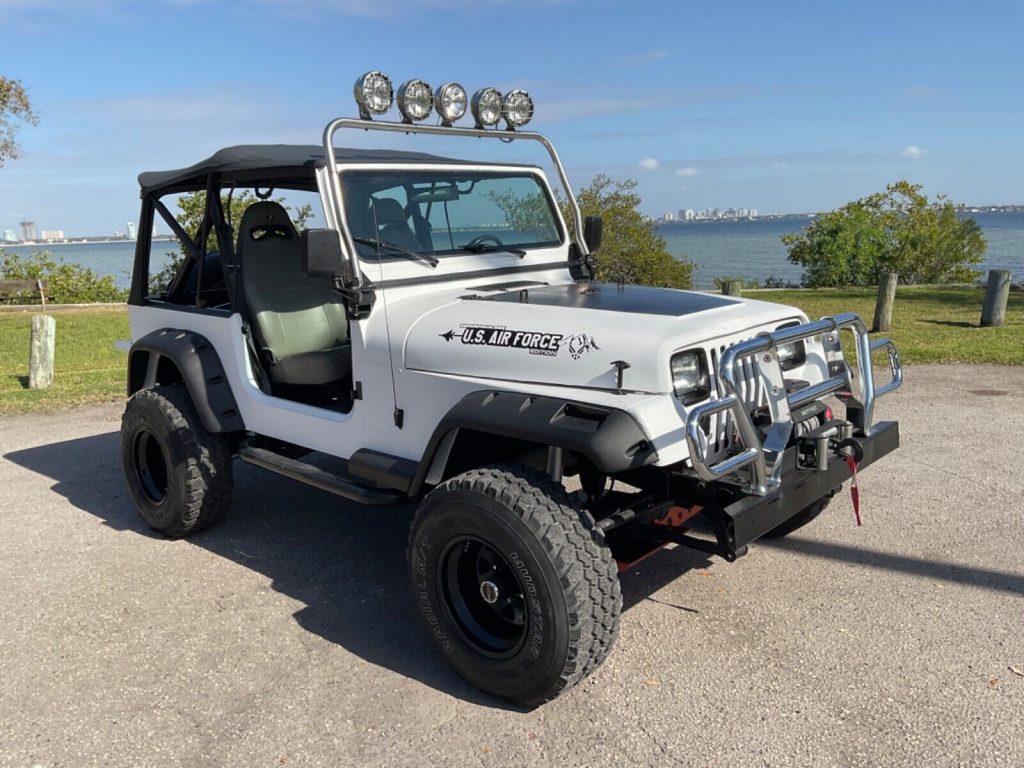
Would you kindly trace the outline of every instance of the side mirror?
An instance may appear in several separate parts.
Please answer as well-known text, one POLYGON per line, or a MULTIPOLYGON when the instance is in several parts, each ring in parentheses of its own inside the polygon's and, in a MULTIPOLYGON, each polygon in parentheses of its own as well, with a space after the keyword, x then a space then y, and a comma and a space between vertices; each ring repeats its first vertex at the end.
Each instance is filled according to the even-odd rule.
POLYGON ((339 233, 335 230, 329 229, 306 229, 301 233, 300 238, 302 249, 302 270, 308 277, 341 277, 344 273, 344 260, 339 233))
POLYGON ((603 226, 603 219, 599 216, 587 216, 584 222, 583 239, 590 253, 596 252, 599 248, 602 242, 603 226))

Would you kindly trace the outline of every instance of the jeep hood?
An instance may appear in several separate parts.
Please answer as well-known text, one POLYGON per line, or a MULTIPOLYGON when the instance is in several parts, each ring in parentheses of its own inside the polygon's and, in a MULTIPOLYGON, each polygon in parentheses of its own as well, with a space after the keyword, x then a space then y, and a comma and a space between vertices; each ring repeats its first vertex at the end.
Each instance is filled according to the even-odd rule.
POLYGON ((732 343, 803 315, 791 307, 746 299, 659 288, 588 283, 558 285, 507 285, 470 293, 426 313, 413 323, 405 339, 404 362, 406 369, 503 381, 604 389, 617 388, 617 362, 624 362, 623 390, 660 394, 672 391, 669 359, 674 352, 709 343, 732 343))

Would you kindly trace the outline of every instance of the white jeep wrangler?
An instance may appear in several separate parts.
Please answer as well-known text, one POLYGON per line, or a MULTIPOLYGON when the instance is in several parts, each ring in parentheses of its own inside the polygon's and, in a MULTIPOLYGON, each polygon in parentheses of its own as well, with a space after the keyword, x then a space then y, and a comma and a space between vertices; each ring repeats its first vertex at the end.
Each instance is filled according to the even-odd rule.
POLYGON ((670 542, 735 560, 760 536, 786 534, 817 516, 856 466, 864 467, 898 447, 898 424, 872 420, 877 397, 901 385, 901 366, 889 339, 870 341, 860 318, 850 313, 811 322, 797 309, 748 299, 593 281, 592 255, 601 240, 600 219, 583 221, 555 149, 542 135, 520 130, 534 110, 527 94, 483 89, 472 98, 451 82, 433 93, 422 81, 409 81, 398 92, 402 123, 371 120, 392 107, 391 81, 375 71, 356 82, 361 117, 330 122, 321 146, 270 145, 229 147, 186 169, 140 175, 142 207, 129 310, 132 334, 122 438, 123 465, 131 495, 145 523, 171 537, 185 536, 212 524, 230 508, 234 458, 367 505, 419 503, 407 549, 414 602, 439 649, 461 675, 486 691, 527 706, 551 699, 596 669, 612 648, 621 607, 618 571, 670 542), (352 129, 539 142, 549 153, 573 216, 565 222, 539 167, 496 162, 484 164, 416 153, 336 148, 335 134, 352 129), (263 198, 231 226, 221 197, 236 189, 318 192, 326 227, 298 232, 283 205, 263 198), (160 292, 149 292, 150 234, 158 214, 182 241, 186 257, 176 277, 160 292), (184 232, 162 200, 189 191, 205 191, 206 212, 197 233, 184 232), (887 352, 891 378, 876 385, 871 352, 887 352), (476 128, 452 127, 471 102, 476 128), (844 358, 841 336, 853 341, 852 367, 844 358), (831 395, 844 405, 841 418, 822 401, 831 395), (418 124, 436 107, 441 125, 418 124))

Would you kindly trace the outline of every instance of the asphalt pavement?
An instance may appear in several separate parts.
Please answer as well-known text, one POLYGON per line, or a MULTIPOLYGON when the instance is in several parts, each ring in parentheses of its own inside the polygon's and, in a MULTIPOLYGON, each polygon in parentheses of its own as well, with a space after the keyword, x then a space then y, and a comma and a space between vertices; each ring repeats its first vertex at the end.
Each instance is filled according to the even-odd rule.
POLYGON ((538 710, 521 711, 471 688, 450 671, 420 628, 407 586, 403 549, 412 509, 365 509, 248 466, 236 465, 233 513, 218 526, 187 541, 170 541, 150 532, 136 515, 121 477, 118 442, 120 404, 0 420, 0 766, 589 766, 664 765, 797 766, 1023 766, 1024 760, 1024 367, 911 366, 903 389, 879 403, 878 418, 901 420, 902 449, 861 474, 864 526, 857 529, 847 492, 817 522, 778 543, 759 543, 734 565, 682 549, 665 550, 625 575, 621 635, 608 661, 580 686, 538 710))

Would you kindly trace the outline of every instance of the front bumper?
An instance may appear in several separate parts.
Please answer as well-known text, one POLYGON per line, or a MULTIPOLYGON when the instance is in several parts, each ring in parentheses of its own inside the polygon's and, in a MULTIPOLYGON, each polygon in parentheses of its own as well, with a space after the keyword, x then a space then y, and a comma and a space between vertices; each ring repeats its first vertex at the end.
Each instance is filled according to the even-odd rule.
MULTIPOLYGON (((786 449, 780 460, 780 482, 769 492, 763 495, 745 492, 734 483, 696 484, 689 472, 676 468, 662 474, 663 494, 653 491, 657 483, 650 484, 652 493, 626 499, 607 498, 604 502, 611 508, 606 511, 598 507, 591 510, 598 517, 597 528, 606 536, 622 568, 671 542, 719 556, 731 562, 746 552, 747 546, 816 502, 834 493, 851 475, 845 451, 854 447, 850 441, 844 441, 843 452, 833 449, 826 461, 808 467, 806 450, 802 459, 800 445, 786 449)), ((869 466, 899 447, 899 429, 897 421, 877 422, 870 435, 852 438, 858 455, 857 470, 869 466)))
MULTIPOLYGON (((798 448, 792 447, 785 452, 782 458, 781 484, 767 495, 748 495, 722 508, 723 515, 719 519, 725 526, 719 541, 733 557, 749 544, 775 528, 810 505, 831 493, 851 477, 851 473, 845 456, 833 454, 825 470, 804 468, 798 465, 798 448)), ((876 422, 869 436, 854 438, 864 453, 857 465, 858 471, 894 451, 899 445, 899 425, 896 421, 876 422)))

